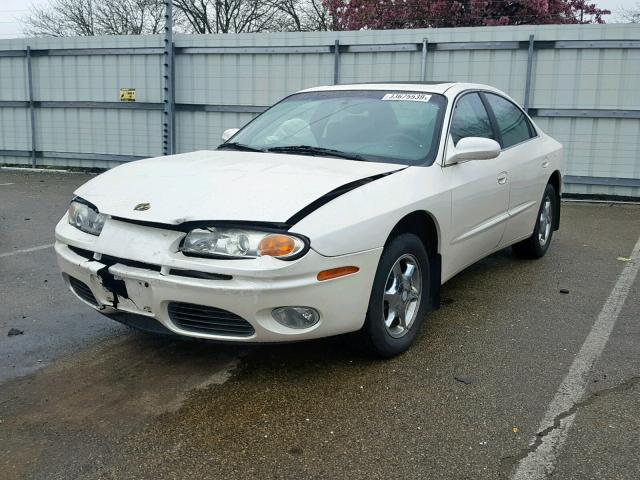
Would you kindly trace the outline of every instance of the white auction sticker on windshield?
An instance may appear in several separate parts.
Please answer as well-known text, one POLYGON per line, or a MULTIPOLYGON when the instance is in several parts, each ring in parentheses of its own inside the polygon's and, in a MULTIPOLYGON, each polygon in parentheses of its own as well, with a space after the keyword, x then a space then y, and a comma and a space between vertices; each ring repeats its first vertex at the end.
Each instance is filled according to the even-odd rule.
POLYGON ((382 101, 407 101, 428 102, 432 96, 430 94, 420 93, 388 93, 383 96, 382 101))

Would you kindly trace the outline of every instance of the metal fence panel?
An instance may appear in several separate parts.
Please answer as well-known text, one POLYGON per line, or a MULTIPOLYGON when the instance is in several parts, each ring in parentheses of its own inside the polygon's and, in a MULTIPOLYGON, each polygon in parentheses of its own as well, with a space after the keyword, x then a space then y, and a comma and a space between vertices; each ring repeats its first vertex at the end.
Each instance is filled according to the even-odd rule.
MULTIPOLYGON (((216 147, 223 129, 245 125, 263 108, 300 89, 323 84, 396 80, 401 81, 436 80, 465 81, 495 85, 521 103, 525 102, 528 65, 531 71, 528 105, 538 125, 566 145, 567 192, 640 196, 640 25, 559 25, 375 31, 240 34, 234 35, 175 35, 175 150, 179 152, 216 147)), ((10 164, 32 164, 27 47, 31 47, 35 158, 37 165, 107 167, 129 160, 162 154, 164 85, 163 40, 161 36, 124 36, 0 40, 0 162, 10 164), (136 102, 119 103, 119 88, 136 88, 136 102)))
POLYGON ((244 113, 193 112, 178 112, 176 118, 176 129, 177 151, 182 152, 186 152, 198 150, 205 150, 214 148, 221 143, 221 133, 228 128, 232 128, 247 124, 256 114, 244 113))
POLYGON ((49 101, 80 101, 113 102, 119 101, 119 88, 136 88, 136 102, 162 102, 162 81, 161 59, 156 55, 70 55, 68 56, 34 56, 34 91, 36 98, 49 101))
MULTIPOLYGON (((590 177, 640 179, 640 120, 597 118, 537 118, 536 122, 545 132, 553 132, 554 137, 563 144, 565 151, 565 167, 568 175, 590 177)), ((593 185, 589 187, 585 185, 568 184, 569 191, 573 193, 606 194, 626 196, 640 196, 640 187, 593 185)))
POLYGON ((268 105, 295 91, 317 85, 332 83, 333 73, 333 61, 329 55, 313 53, 307 54, 225 54, 210 53, 206 54, 179 54, 176 59, 176 103, 202 104, 268 105))
MULTIPOLYGON (((30 149, 30 140, 29 129, 24 127, 29 125, 28 110, 27 108, 4 107, 6 108, 0 108, 0 150, 19 150, 26 151, 30 149)), ((0 157, 0 162, 6 160, 2 157, 0 157)))
POLYGON ((345 53, 340 55, 340 83, 349 83, 385 81, 403 81, 407 79, 419 80, 421 69, 421 52, 361 52, 363 53, 345 53))
POLYGON ((616 49, 575 50, 556 49, 537 51, 536 72, 533 82, 533 99, 536 106, 548 106, 552 108, 640 109, 640 89, 637 82, 640 77, 640 49, 616 49))
POLYGON ((66 108, 42 109, 37 112, 36 122, 39 127, 36 136, 39 150, 61 152, 77 152, 104 153, 116 155, 151 156, 162 154, 161 145, 157 138, 161 123, 161 111, 106 109, 92 108, 88 109, 66 108))
POLYGON ((0 100, 7 101, 18 101, 27 99, 27 83, 25 80, 27 75, 27 71, 24 52, 18 52, 22 55, 19 57, 0 57, 0 100))

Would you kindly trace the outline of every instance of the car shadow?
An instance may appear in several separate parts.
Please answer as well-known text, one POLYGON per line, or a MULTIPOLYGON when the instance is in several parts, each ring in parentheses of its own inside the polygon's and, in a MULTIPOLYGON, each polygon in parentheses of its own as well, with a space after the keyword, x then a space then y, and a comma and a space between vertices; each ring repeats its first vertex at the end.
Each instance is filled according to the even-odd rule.
MULTIPOLYGON (((152 350, 156 348, 171 351, 176 356, 186 360, 190 358, 194 360, 215 356, 222 352, 227 355, 245 358, 266 365, 279 366, 284 359, 296 359, 294 364, 289 363, 287 368, 300 369, 322 365, 352 363, 360 365, 374 365, 388 360, 373 356, 360 346, 357 332, 337 336, 306 341, 265 344, 237 344, 173 337, 155 337, 139 332, 130 338, 141 348, 152 350)), ((507 248, 499 251, 469 267, 457 275, 443 286, 441 309, 428 315, 442 317, 450 309, 455 308, 456 298, 460 292, 468 291, 475 282, 483 282, 486 275, 499 275, 503 272, 515 269, 525 268, 521 261, 513 256, 511 249, 507 248)), ((427 322, 416 343, 428 342, 433 328, 438 328, 442 322, 427 322)), ((435 332, 436 336, 440 336, 441 332, 435 332)))

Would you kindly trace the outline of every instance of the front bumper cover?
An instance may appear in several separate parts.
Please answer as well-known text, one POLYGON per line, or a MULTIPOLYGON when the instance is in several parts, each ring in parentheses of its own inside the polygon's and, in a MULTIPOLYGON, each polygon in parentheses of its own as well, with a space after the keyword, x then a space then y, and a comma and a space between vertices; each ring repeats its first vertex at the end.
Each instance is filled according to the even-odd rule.
POLYGON ((374 276, 382 248, 336 257, 324 257, 312 249, 302 258, 287 263, 269 257, 249 260, 223 260, 186 257, 176 249, 184 233, 112 220, 108 220, 100 237, 88 235, 67 224, 65 216, 57 226, 55 251, 63 277, 71 290, 70 278, 75 278, 88 286, 97 303, 84 302, 104 314, 125 323, 128 315, 142 316, 160 323, 163 328, 175 334, 198 338, 234 342, 272 342, 293 341, 324 337, 358 330, 363 325, 374 276), (250 323, 255 331, 251 336, 220 335, 182 329, 173 322, 168 311, 169 302, 180 302, 219 308, 235 314, 250 323), (285 327, 275 321, 270 314, 273 308, 293 305, 313 307, 320 312, 320 321, 310 328, 298 330, 285 327), (360 270, 356 274, 321 282, 315 277, 319 271, 349 265, 357 266, 360 270), (220 279, 184 277, 172 274, 177 269, 219 275, 220 279), (82 254, 78 249, 99 253, 92 258, 82 254), (119 264, 117 258, 130 260, 119 264))

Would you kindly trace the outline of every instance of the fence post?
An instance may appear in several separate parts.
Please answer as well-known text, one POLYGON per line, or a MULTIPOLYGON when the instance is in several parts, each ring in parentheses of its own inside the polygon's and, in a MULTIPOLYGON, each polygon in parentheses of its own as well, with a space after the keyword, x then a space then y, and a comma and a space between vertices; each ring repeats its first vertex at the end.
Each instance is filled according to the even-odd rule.
POLYGON ((531 84, 532 76, 533 60, 534 48, 534 36, 532 33, 529 37, 528 48, 527 66, 526 77, 526 81, 524 97, 524 108, 527 113, 529 109, 530 97, 531 84))
POLYGON ((176 133, 175 110, 175 56, 175 44, 176 43, 172 42, 171 51, 171 113, 171 142, 172 148, 171 152, 172 154, 176 153, 176 133))
POLYGON ((28 99, 30 120, 31 144, 31 164, 32 168, 36 168, 36 140, 35 135, 36 131, 35 122, 35 113, 33 89, 32 57, 30 46, 27 46, 26 52, 27 68, 28 99))
POLYGON ((428 39, 424 38, 422 42, 422 46, 421 69, 421 81, 426 81, 427 71, 427 59, 428 39))
POLYGON ((339 83, 340 73, 340 47, 339 40, 336 39, 334 45, 334 84, 338 84, 339 83))
POLYGON ((165 16, 164 39, 163 66, 164 88, 163 111, 163 154, 168 155, 175 153, 174 130, 175 110, 174 89, 173 85, 174 73, 174 50, 172 25, 173 21, 172 10, 172 0, 165 0, 165 16))

